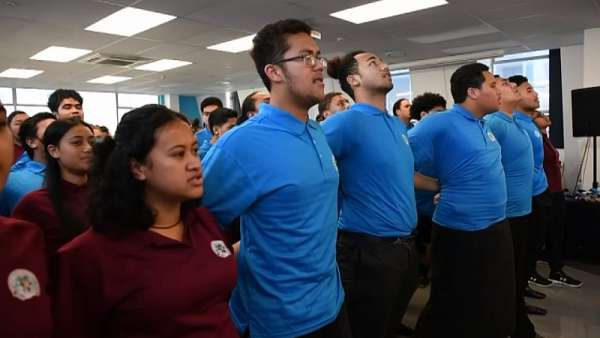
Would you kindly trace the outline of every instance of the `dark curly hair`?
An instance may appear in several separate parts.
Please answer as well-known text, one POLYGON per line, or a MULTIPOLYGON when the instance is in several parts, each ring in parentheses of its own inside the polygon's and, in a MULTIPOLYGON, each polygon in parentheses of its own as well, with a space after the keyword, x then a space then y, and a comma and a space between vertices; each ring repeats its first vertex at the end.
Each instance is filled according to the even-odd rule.
POLYGON ((353 100, 355 99, 354 92, 351 86, 347 81, 348 74, 349 75, 358 73, 358 63, 355 56, 366 52, 361 50, 357 50, 347 54, 342 57, 337 57, 333 59, 328 62, 327 72, 329 76, 335 79, 338 79, 341 87, 343 91, 349 95, 353 100))
MULTIPOLYGON (((133 160, 143 164, 155 144, 158 130, 162 127, 174 121, 181 121, 190 124, 186 117, 161 105, 149 104, 132 110, 124 115, 115 132, 114 139, 106 138, 96 145, 90 178, 89 218, 94 230, 108 235, 119 236, 126 235, 138 230, 148 230, 155 222, 155 213, 146 202, 144 198, 144 187, 145 183, 134 178, 130 167, 133 160)), ((199 205, 198 201, 187 201, 182 207, 187 208, 193 205, 199 205)))
POLYGON ((433 93, 427 92, 414 98, 411 105, 410 109, 411 119, 421 120, 421 112, 430 112, 433 108, 441 106, 445 108, 447 104, 446 100, 441 95, 433 93))

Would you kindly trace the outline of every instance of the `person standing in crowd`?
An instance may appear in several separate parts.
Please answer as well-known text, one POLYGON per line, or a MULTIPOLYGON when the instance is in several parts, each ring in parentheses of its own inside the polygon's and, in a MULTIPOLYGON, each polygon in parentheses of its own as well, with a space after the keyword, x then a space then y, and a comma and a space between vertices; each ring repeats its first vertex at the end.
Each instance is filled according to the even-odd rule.
POLYGON ((238 256, 239 278, 231 300, 232 317, 240 331, 258 338, 311 337, 334 338, 351 336, 348 320, 343 306, 344 294, 335 255, 337 211, 336 204, 339 178, 334 158, 319 124, 308 118, 308 109, 322 100, 324 95, 323 72, 327 61, 320 56, 319 46, 311 36, 311 27, 301 21, 289 19, 266 25, 254 36, 251 54, 259 74, 271 95, 270 104, 261 104, 258 115, 221 137, 202 161, 205 171, 205 193, 202 202, 214 214, 222 225, 230 223, 234 218, 241 216, 241 242, 238 256))
POLYGON ((228 301, 236 279, 236 263, 230 247, 225 241, 216 219, 205 209, 195 207, 204 190, 201 166, 197 154, 197 144, 188 121, 184 116, 159 105, 148 105, 129 111, 118 125, 114 140, 106 139, 95 148, 94 165, 90 175, 90 220, 92 228, 61 248, 58 254, 58 271, 53 308, 55 313, 57 337, 111 338, 116 337, 183 337, 234 338, 239 336, 229 314, 228 301))
POLYGON ((92 128, 78 117, 73 117, 52 122, 47 128, 43 136, 43 142, 46 153, 47 164, 44 188, 27 194, 16 206, 13 213, 14 217, 28 221, 37 225, 42 229, 46 245, 46 256, 49 262, 51 284, 54 270, 55 255, 59 248, 83 232, 86 228, 87 188, 87 177, 92 158, 92 146, 94 139, 92 128))
POLYGON ((270 96, 268 92, 260 91, 255 91, 248 95, 244 100, 242 104, 240 116, 238 120, 238 125, 240 125, 250 118, 254 116, 258 113, 259 109, 259 105, 262 103, 269 103, 270 96))
POLYGON ((223 108, 223 105, 220 99, 216 97, 209 97, 204 99, 201 103, 201 109, 203 129, 195 134, 198 144, 198 145, 202 145, 205 140, 210 140, 212 136, 212 132, 209 127, 209 117, 212 112, 220 108, 223 108))
POLYGON ((398 117, 407 127, 408 129, 412 128, 413 124, 411 122, 411 115, 410 110, 411 104, 409 99, 405 98, 401 98, 395 102, 392 109, 394 116, 398 117))
POLYGON ((59 120, 69 118, 76 117, 84 121, 83 99, 77 91, 70 89, 57 89, 49 96, 47 105, 51 112, 54 113, 59 120))
POLYGON ((545 173, 547 177, 550 192, 552 199, 552 208, 549 210, 550 214, 550 219, 546 233, 546 248, 550 265, 550 273, 548 279, 555 284, 560 285, 577 288, 583 286, 582 282, 566 274, 563 270, 563 264, 562 260, 565 235, 565 230, 564 226, 566 211, 565 199, 562 184, 561 163, 558 151, 551 142, 547 134, 547 130, 552 123, 549 116, 536 111, 532 116, 542 135, 544 148, 544 160, 543 164, 545 173))
MULTIPOLYGON (((13 111, 8 117, 8 122, 10 130, 13 136, 14 149, 14 153, 13 162, 18 161, 24 151, 24 146, 19 138, 19 131, 23 122, 29 118, 29 116, 26 112, 22 111, 13 111)), ((3 105, 0 110, 4 109, 3 105)))
POLYGON ((334 115, 338 112, 345 111, 350 105, 348 99, 340 92, 331 92, 326 94, 324 98, 318 105, 318 117, 321 116, 323 120, 316 122, 321 122, 334 115))
MULTIPOLYGON (((426 287, 429 283, 429 270, 431 263, 431 244, 432 218, 435 208, 434 202, 435 192, 415 189, 415 196, 417 211, 417 228, 416 241, 417 249, 421 256, 419 267, 419 284, 426 287)), ((446 100, 441 95, 427 92, 414 98, 410 110, 411 120, 420 121, 430 115, 436 113, 446 110, 446 100)), ((432 172, 424 168, 418 168, 418 172, 431 176, 432 172)), ((412 128, 406 133, 410 136, 412 128)))
POLYGON ((417 322, 416 337, 505 338, 514 332, 515 293, 514 261, 511 234, 506 218, 506 207, 507 197, 505 176, 501 161, 501 149, 493 134, 486 126, 482 118, 487 114, 497 111, 499 103, 493 76, 484 64, 474 63, 459 67, 450 78, 451 91, 456 104, 446 112, 435 114, 423 120, 415 126, 409 136, 417 170, 428 167, 433 177, 438 178, 441 188, 440 199, 433 216, 432 249, 432 274, 430 299, 417 322))
POLYGON ((528 223, 531 211, 534 168, 532 146, 528 134, 515 122, 513 114, 521 98, 519 92, 514 83, 510 83, 507 79, 496 76, 496 89, 500 98, 499 111, 484 117, 487 127, 491 130, 501 147, 502 163, 506 177, 507 193, 506 215, 512 235, 515 263, 515 283, 516 289, 515 330, 511 338, 531 338, 536 337, 535 329, 533 323, 529 320, 525 306, 524 294, 528 279, 528 258, 527 243, 528 239, 527 232, 529 227, 528 223))
POLYGON ((213 136, 208 140, 204 141, 204 143, 200 145, 199 155, 202 160, 216 141, 221 137, 227 132, 231 129, 236 126, 237 118, 237 112, 231 109, 225 108, 219 108, 210 114, 208 122, 208 126, 211 130, 213 136))
POLYGON ((413 237, 416 221, 416 212, 414 194, 415 180, 424 186, 428 183, 430 190, 438 191, 437 182, 420 177, 415 178, 413 158, 406 132, 406 128, 400 120, 387 113, 385 105, 386 95, 393 87, 388 65, 374 53, 355 51, 329 62, 327 70, 331 77, 339 80, 341 87, 356 103, 346 112, 331 117, 324 122, 322 126, 340 171, 341 199, 337 255, 346 294, 349 317, 354 338, 375 338, 393 337, 400 328, 401 319, 417 286, 418 259, 413 237))
POLYGON ((57 119, 52 113, 38 113, 24 122, 20 128, 19 137, 26 153, 26 155, 14 164, 11 169, 4 189, 0 194, 0 215, 9 216, 20 201, 25 195, 31 192, 42 188, 43 183, 45 176, 46 165, 47 161, 45 148, 42 142, 43 136, 47 127, 57 119))
MULTIPOLYGON (((50 298, 47 292, 47 273, 42 234, 39 228, 33 224, 23 221, 0 216, 0 246, 2 250, 2 257, 0 261, 0 278, 3 283, 0 294, 0 337, 23 338, 52 338, 52 317, 50 309, 50 298)), ((13 160, 13 136, 9 128, 5 110, 0 110, 0 192, 3 187, 13 160)))

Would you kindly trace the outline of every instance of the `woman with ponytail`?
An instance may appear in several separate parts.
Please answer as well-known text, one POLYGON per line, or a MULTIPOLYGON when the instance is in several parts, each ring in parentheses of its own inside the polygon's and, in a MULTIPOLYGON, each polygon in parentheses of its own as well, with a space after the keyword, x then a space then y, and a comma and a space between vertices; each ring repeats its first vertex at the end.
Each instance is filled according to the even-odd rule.
POLYGON ((231 338, 239 336, 229 314, 228 300, 236 280, 236 266, 231 246, 225 243, 224 236, 214 217, 206 209, 196 207, 203 194, 203 179, 200 161, 197 154, 198 146, 190 125, 184 116, 159 105, 147 105, 128 112, 119 123, 113 140, 107 138, 96 146, 90 178, 90 193, 89 214, 92 228, 59 250, 57 288, 54 304, 57 337, 103 338, 122 337, 182 337, 231 338))
POLYGON ((92 143, 94 138, 92 129, 88 124, 77 118, 58 120, 49 125, 44 134, 42 141, 46 151, 47 162, 46 176, 43 189, 29 193, 16 206, 13 216, 36 224, 40 227, 44 235, 46 246, 46 256, 49 261, 51 274, 53 270, 54 257, 59 248, 80 234, 85 230, 86 219, 85 215, 87 204, 87 174, 91 164, 92 156, 92 143))

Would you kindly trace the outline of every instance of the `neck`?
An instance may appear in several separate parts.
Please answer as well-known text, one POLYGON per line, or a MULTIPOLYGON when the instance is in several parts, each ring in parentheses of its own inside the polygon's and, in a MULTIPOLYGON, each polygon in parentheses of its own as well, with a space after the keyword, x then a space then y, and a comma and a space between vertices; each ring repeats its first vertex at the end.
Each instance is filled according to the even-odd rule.
POLYGON ((165 199, 163 194, 153 193, 146 191, 146 202, 155 213, 155 217, 153 226, 149 230, 170 238, 176 240, 181 241, 183 237, 183 231, 184 227, 181 218, 181 202, 172 199, 166 198, 165 199), (169 226, 174 225, 173 228, 169 226), (162 226, 165 229, 161 229, 162 226))
POLYGON ((461 106, 465 109, 471 112, 475 117, 480 119, 488 113, 484 111, 477 106, 474 102, 468 100, 464 102, 459 104, 461 106))
POLYGON ((14 145, 18 146, 22 146, 19 139, 18 138, 14 138, 13 141, 14 145))
POLYGON ((281 88, 272 88, 271 93, 270 104, 275 107, 287 112, 300 120, 304 122, 308 122, 308 107, 304 107, 304 105, 300 104, 297 99, 290 95, 290 92, 281 88))
POLYGON ((386 111, 386 94, 378 93, 369 93, 359 90, 355 90, 355 98, 357 103, 365 103, 373 106, 377 108, 382 111, 386 111))
POLYGON ((529 116, 533 116, 535 110, 527 109, 523 107, 518 106, 517 109, 524 114, 529 116))
POLYGON ((517 107, 516 103, 512 103, 508 102, 510 103, 502 103, 502 104, 499 109, 499 110, 509 116, 512 116, 517 107))
POLYGON ((210 140, 211 145, 212 144, 215 144, 216 143, 218 139, 216 135, 213 132, 213 135, 210 140))
POLYGON ((35 152, 34 151, 32 160, 40 163, 47 164, 47 159, 45 153, 43 152, 37 153, 39 152, 35 152))
POLYGON ((71 172, 62 168, 61 169, 61 175, 63 180, 70 183, 78 186, 82 186, 86 184, 87 182, 87 176, 88 175, 84 174, 83 175, 71 172))

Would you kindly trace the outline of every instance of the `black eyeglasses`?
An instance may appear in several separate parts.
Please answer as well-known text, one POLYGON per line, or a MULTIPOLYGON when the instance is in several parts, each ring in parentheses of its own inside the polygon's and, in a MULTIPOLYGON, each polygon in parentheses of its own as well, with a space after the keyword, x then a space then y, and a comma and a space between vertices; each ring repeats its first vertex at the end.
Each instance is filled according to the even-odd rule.
POLYGON ((324 58, 320 56, 316 56, 309 54, 305 55, 301 55, 284 59, 274 62, 272 63, 274 64, 278 64, 286 62, 299 60, 303 60, 304 64, 311 67, 315 67, 319 62, 324 68, 327 67, 327 60, 324 58))

